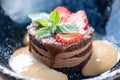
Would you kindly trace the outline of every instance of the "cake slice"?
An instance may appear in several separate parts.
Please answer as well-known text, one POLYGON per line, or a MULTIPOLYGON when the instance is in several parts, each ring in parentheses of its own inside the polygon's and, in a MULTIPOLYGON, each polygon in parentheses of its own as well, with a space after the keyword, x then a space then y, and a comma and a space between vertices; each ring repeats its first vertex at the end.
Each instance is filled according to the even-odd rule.
MULTIPOLYGON (((39 18, 40 19, 35 20, 34 18, 32 22, 28 27, 28 31, 30 36, 30 42, 29 49, 32 54, 38 59, 40 60, 48 66, 57 70, 65 73, 72 72, 80 71, 83 68, 90 58, 92 51, 92 42, 94 33, 94 29, 88 25, 87 17, 84 11, 82 10, 79 11, 75 13, 71 13, 67 8, 63 7, 57 7, 50 15, 48 14, 45 15, 50 17, 49 18, 44 16, 45 17, 44 19, 40 17, 41 14, 37 15, 39 18), (64 12, 61 12, 62 11, 64 12), (68 12, 70 13, 67 13, 68 12), (63 14, 65 15, 62 15, 63 14), (69 15, 66 15, 67 14, 69 15)), ((43 15, 43 12, 42 14, 43 15)), ((31 15, 30 16, 31 18, 31 15)))

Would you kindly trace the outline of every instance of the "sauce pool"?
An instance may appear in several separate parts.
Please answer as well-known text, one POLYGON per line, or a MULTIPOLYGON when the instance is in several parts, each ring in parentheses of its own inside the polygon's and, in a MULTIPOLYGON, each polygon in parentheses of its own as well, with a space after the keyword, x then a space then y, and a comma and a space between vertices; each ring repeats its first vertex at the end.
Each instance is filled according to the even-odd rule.
POLYGON ((28 48, 29 47, 26 47, 19 49, 14 52, 9 61, 9 63, 12 69, 16 72, 23 75, 33 78, 45 80, 68 80, 67 76, 64 74, 48 67, 44 64, 41 62, 36 60, 29 51, 28 48))
POLYGON ((86 76, 93 76, 103 73, 108 70, 112 68, 118 61, 119 57, 118 56, 118 52, 115 47, 111 44, 107 42, 100 40, 97 40, 93 41, 93 43, 92 54, 90 59, 87 64, 86 64, 82 70, 82 74, 86 76))

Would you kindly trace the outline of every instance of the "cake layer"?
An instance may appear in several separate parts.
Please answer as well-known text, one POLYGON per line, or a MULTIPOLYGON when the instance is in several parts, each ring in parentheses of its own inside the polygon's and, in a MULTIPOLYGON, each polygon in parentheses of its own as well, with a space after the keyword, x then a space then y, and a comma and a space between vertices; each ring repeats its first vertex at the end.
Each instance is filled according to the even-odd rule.
MULTIPOLYGON (((76 57, 78 56, 76 56, 72 57, 74 58, 63 59, 59 58, 55 58, 53 66, 55 68, 69 67, 73 67, 76 66, 81 63, 89 57, 87 56, 90 56, 92 51, 91 48, 92 47, 88 48, 90 50, 85 51, 84 50, 85 54, 86 55, 82 56, 80 54, 82 53, 79 53, 79 55, 81 56, 76 57)), ((74 54, 74 53, 73 52, 73 54, 74 54)))
MULTIPOLYGON (((46 56, 41 55, 42 53, 37 52, 37 50, 32 47, 31 51, 34 56, 38 59, 42 60, 44 63, 50 67, 57 68, 68 67, 72 67, 77 65, 81 63, 91 55, 92 49, 91 51, 92 46, 89 46, 88 48, 78 54, 73 56, 69 58, 65 58, 67 59, 63 58, 55 57, 54 61, 53 61, 51 66, 51 62, 53 59, 49 57, 44 57, 46 56), (85 54, 83 55, 81 57, 81 54, 85 54)), ((70 52, 74 54, 74 50, 73 52, 70 52)))
MULTIPOLYGON (((62 72, 66 73, 70 73, 79 71, 80 73, 81 70, 86 64, 89 60, 91 56, 92 55, 89 55, 86 60, 85 60, 81 63, 73 67, 69 67, 57 68, 53 68, 55 69, 62 72)), ((91 53, 90 52, 90 54, 91 54, 91 53)))

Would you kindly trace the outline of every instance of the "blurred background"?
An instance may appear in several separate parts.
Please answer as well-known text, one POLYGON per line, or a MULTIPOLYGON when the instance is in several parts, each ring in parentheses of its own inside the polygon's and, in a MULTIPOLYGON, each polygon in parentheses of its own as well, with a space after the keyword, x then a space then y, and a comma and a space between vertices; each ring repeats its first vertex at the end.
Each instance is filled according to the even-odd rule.
POLYGON ((30 24, 31 21, 30 20, 27 15, 30 12, 44 12, 42 11, 49 13, 55 8, 58 6, 64 6, 66 7, 73 12, 75 12, 82 9, 83 10, 86 12, 88 17, 89 23, 95 30, 95 39, 102 39, 107 40, 111 42, 117 46, 120 52, 120 49, 120 10, 120 0, 0 0, 0 54, 0 65, 2 65, 8 67, 9 67, 8 63, 9 55, 11 55, 13 51, 14 51, 22 46, 23 46, 22 41, 23 36, 26 31, 26 26, 30 24))
MULTIPOLYGON (((83 10, 85 10, 87 14, 89 20, 89 24, 95 29, 96 34, 95 34, 97 39, 100 38, 100 39, 104 37, 102 36, 105 36, 105 38, 103 38, 113 42, 114 43, 118 45, 120 44, 120 40, 118 36, 119 35, 120 35, 119 29, 120 25, 120 19, 119 21, 120 11, 120 1, 118 0, 84 0, 11 0, 0 0, 0 28, 5 27, 5 25, 9 25, 9 27, 15 26, 19 27, 23 27, 25 28, 30 22, 30 20, 27 15, 30 12, 36 12, 43 11, 48 13, 52 11, 52 10, 58 6, 64 6, 66 7, 73 12, 75 12, 82 9, 83 10), (97 34, 99 35, 96 35, 97 34)), ((0 32, 3 32, 2 29, 0 32)))
POLYGON ((95 28, 96 32, 102 34, 100 33, 105 33, 105 28, 106 22, 108 19, 108 18, 110 15, 112 0, 87 0, 89 1, 83 0, 11 0, 13 1, 9 0, 1 0, 1 8, 3 11, 3 13, 2 14, 9 17, 13 22, 20 24, 25 24, 30 22, 30 21, 27 15, 30 12, 36 12, 41 11, 41 12, 43 11, 48 13, 52 11, 55 7, 60 6, 64 6, 66 7, 73 12, 75 12, 82 9, 83 10, 85 10, 87 14, 89 21, 90 25, 95 28))

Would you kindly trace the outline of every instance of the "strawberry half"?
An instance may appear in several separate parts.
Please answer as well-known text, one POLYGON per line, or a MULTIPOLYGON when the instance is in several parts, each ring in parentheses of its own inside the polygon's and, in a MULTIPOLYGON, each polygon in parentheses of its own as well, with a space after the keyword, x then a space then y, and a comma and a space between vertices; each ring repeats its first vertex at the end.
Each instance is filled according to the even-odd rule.
POLYGON ((83 38, 84 35, 79 33, 59 33, 61 34, 57 34, 55 37, 58 42, 66 43, 69 44, 77 41, 83 38))
POLYGON ((60 7, 55 8, 56 11, 57 9, 60 15, 61 21, 62 22, 66 21, 67 17, 71 14, 73 13, 66 8, 62 6, 58 6, 60 7))
POLYGON ((63 21, 66 23, 71 23, 75 24, 81 28, 79 29, 82 29, 87 30, 88 26, 88 21, 86 13, 82 10, 79 11, 75 13, 73 13, 65 20, 63 21))

